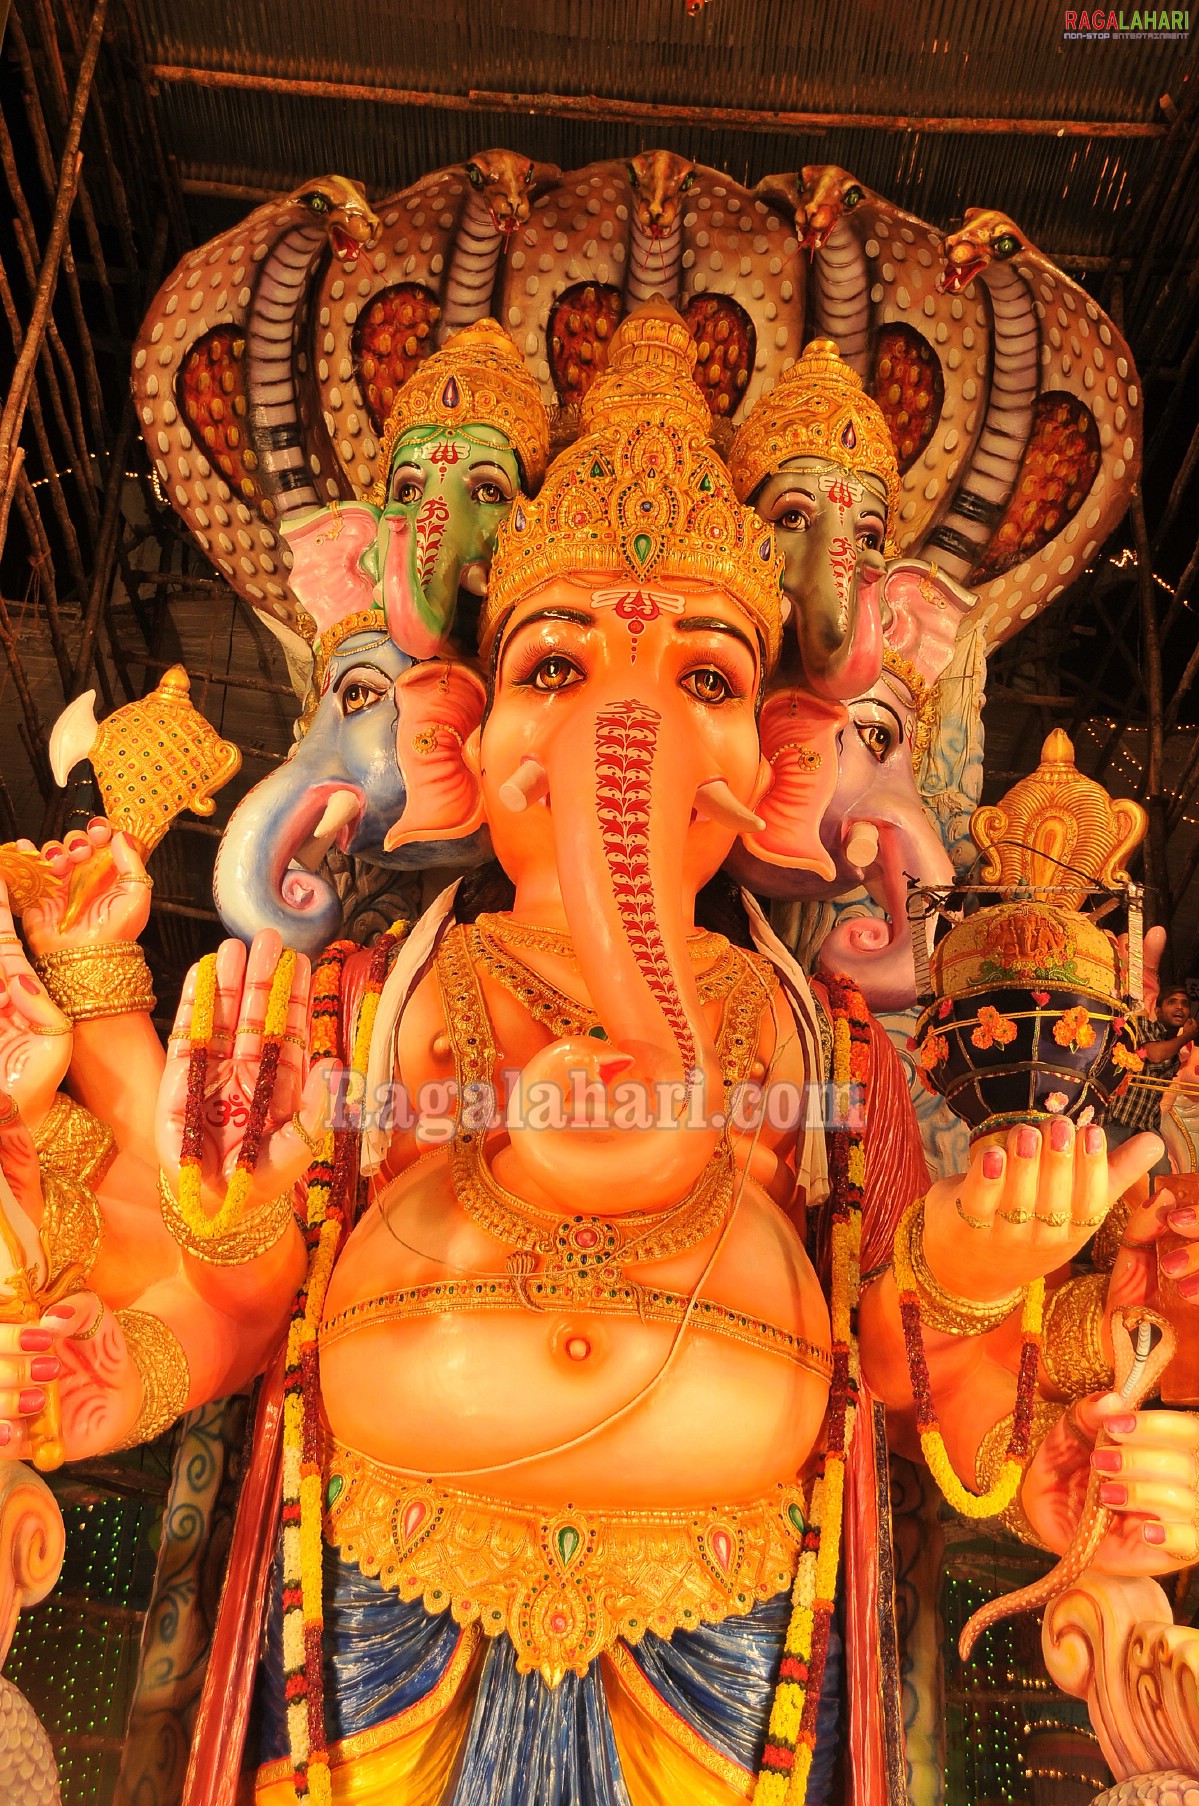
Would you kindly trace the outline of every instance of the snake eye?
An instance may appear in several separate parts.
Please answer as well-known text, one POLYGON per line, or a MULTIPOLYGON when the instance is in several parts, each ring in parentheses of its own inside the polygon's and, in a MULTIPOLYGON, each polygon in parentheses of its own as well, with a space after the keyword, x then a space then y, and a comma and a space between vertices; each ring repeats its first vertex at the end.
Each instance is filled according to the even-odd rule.
POLYGON ((332 204, 328 196, 318 190, 305 197, 305 203, 311 211, 317 214, 324 214, 330 211, 332 204))
POLYGON ((473 187, 477 190, 483 189, 485 185, 485 177, 483 171, 474 162, 468 162, 465 167, 468 179, 473 187))
POLYGON ((689 171, 679 184, 678 191, 681 194, 688 192, 694 185, 696 177, 694 171, 689 171))
POLYGON ((1021 248, 1021 242, 1017 236, 1010 232, 1003 232, 993 242, 992 248, 996 256, 1002 259, 1008 259, 1021 248))
POLYGON ((864 197, 862 188, 855 183, 849 187, 842 196, 842 206, 847 209, 853 209, 860 205, 864 197))

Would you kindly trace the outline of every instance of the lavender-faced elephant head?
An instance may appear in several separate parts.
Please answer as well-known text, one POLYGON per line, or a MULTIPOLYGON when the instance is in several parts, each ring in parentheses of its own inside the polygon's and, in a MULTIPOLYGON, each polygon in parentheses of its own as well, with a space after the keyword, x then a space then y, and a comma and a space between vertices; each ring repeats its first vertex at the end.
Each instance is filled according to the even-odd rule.
POLYGON ((918 560, 892 563, 881 586, 881 601, 889 617, 880 679, 846 704, 831 704, 794 685, 774 688, 761 713, 762 751, 775 773, 773 785, 756 807, 766 826, 741 838, 728 867, 749 888, 766 896, 811 901, 833 899, 864 886, 886 913, 839 922, 823 945, 821 965, 854 977, 874 1010, 906 1008, 916 994, 907 906, 908 879, 925 884, 949 884, 954 873, 947 851, 920 796, 917 773, 934 721, 935 685, 950 662, 959 625, 975 598, 918 560), (813 818, 813 804, 828 788, 827 768, 831 763, 832 785, 822 811, 813 818))

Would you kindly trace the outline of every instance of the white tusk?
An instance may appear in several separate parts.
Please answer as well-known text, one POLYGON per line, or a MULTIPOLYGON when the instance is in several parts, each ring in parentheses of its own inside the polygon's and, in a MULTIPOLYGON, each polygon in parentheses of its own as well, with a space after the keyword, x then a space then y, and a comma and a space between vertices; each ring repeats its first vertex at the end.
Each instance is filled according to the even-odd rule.
POLYGON ((49 740, 49 758, 54 778, 59 787, 65 787, 70 772, 77 763, 88 757, 95 743, 99 727, 94 710, 96 692, 93 688, 76 697, 60 714, 52 727, 49 740))
POLYGON ((460 587, 477 597, 483 598, 487 595, 488 581, 487 567, 481 562, 475 562, 462 568, 459 579, 460 587))
POLYGON ((859 821, 853 823, 845 845, 846 858, 850 864, 863 871, 877 860, 879 846, 879 834, 876 824, 866 821, 859 821))
POLYGON ((548 794, 549 785, 547 775, 540 763, 532 757, 524 757, 512 776, 499 786, 498 794, 500 799, 509 810, 519 813, 548 794))
POLYGON ((343 789, 333 792, 327 801, 323 813, 307 841, 296 851, 294 858, 309 870, 316 870, 339 831, 344 827, 357 819, 361 811, 361 798, 352 790, 343 789))
POLYGON ((724 779, 712 779, 698 786, 695 801, 696 815, 715 822, 738 833, 761 831, 766 826, 765 821, 737 799, 724 779))

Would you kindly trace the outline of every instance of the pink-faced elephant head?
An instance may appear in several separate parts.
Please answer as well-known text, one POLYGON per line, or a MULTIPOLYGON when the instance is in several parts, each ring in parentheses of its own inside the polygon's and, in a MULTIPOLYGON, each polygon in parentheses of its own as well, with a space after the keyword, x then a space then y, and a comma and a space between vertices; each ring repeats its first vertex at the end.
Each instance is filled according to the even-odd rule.
POLYGON ((839 719, 818 712, 816 698, 793 684, 774 690, 762 712, 763 755, 775 769, 775 781, 756 807, 766 827, 742 837, 727 865, 737 879, 759 894, 797 900, 830 900, 864 886, 887 915, 848 919, 835 927, 822 947, 821 966, 853 977, 874 1009, 905 1008, 916 996, 907 905, 908 882, 948 884, 953 865, 920 795, 917 772, 932 724, 933 689, 951 660, 959 625, 975 598, 919 560, 903 559, 888 566, 881 595, 889 616, 882 674, 877 683, 839 710, 839 719))

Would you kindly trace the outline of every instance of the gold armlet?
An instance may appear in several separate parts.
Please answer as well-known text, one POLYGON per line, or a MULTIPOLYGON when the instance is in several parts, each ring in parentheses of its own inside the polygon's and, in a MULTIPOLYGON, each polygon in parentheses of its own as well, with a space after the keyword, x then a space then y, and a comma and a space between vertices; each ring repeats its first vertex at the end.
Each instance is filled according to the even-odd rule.
POLYGON ((924 1202, 922 1198, 915 1201, 904 1214, 896 1231, 896 1243, 901 1256, 906 1252, 908 1266, 914 1278, 923 1327, 953 1336, 977 1336, 991 1331, 1007 1320, 1023 1303, 1025 1288, 1020 1288, 1006 1298, 986 1303, 979 1303, 950 1292, 938 1282, 929 1267, 924 1250, 924 1202))
POLYGON ((1091 1259, 1095 1268, 1109 1272, 1113 1268, 1134 1208, 1131 1201, 1121 1198, 1112 1207, 1094 1237, 1091 1248, 1091 1259))
POLYGON ((296 1221, 291 1189, 279 1194, 257 1209, 226 1234, 214 1240, 201 1240, 194 1235, 184 1219, 179 1204, 164 1175, 160 1171, 159 1186, 163 1219, 170 1234, 180 1248, 195 1259, 216 1266, 237 1266, 251 1261, 270 1250, 284 1235, 289 1225, 296 1221))
POLYGON ((134 1012, 151 1012, 156 1002, 150 972, 140 947, 134 941, 60 950, 35 959, 34 967, 53 1002, 75 1022, 134 1012))
MULTIPOLYGON (((1011 1436, 1014 1413, 1009 1413, 985 1432, 976 1454, 975 1473, 976 1490, 984 1493, 994 1482, 1005 1459, 1011 1436)), ((1025 1472, 1041 1445, 1063 1416, 1066 1408, 1059 1404, 1037 1399, 1033 1406, 1028 1453, 1024 1464, 1025 1472)), ((1049 1549, 1032 1527, 1024 1511, 1018 1489, 1015 1500, 998 1515, 998 1522, 1021 1541, 1042 1549, 1049 1549)))
POLYGON ((1068 1280, 1049 1295, 1046 1301, 1042 1337, 1042 1360, 1047 1374, 1054 1387, 1070 1400, 1110 1389, 1114 1382, 1113 1361, 1105 1354, 1102 1340, 1109 1276, 1102 1272, 1068 1280))
POLYGON ((159 1317, 133 1308, 116 1312, 116 1318, 123 1332, 130 1355, 143 1383, 143 1399, 135 1425, 122 1447, 133 1447, 152 1440, 172 1426, 185 1410, 191 1382, 187 1360, 178 1338, 159 1317))

